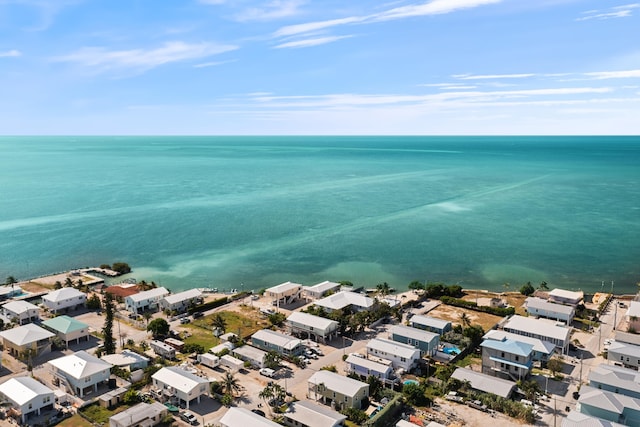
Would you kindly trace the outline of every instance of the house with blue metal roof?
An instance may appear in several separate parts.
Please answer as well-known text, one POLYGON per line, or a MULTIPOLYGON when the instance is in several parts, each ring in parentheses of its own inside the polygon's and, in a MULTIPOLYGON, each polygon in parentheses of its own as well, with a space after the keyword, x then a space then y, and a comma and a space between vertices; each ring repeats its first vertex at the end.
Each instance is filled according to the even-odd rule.
POLYGON ((481 344, 482 350, 482 372, 486 374, 515 381, 527 378, 531 371, 533 363, 533 345, 509 339, 502 340, 486 340, 481 344))

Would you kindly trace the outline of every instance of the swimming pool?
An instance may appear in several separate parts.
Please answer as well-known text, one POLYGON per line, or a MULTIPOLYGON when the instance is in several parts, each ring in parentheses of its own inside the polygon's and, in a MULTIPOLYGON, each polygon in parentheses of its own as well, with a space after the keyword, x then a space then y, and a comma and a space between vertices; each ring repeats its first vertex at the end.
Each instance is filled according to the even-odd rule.
POLYGON ((410 380, 406 380, 402 383, 405 385, 412 384, 418 385, 419 383, 418 381, 409 379, 410 380))
POLYGON ((443 352, 450 355, 457 355, 461 353, 461 351, 457 346, 453 345, 452 346, 448 346, 443 348, 443 352))

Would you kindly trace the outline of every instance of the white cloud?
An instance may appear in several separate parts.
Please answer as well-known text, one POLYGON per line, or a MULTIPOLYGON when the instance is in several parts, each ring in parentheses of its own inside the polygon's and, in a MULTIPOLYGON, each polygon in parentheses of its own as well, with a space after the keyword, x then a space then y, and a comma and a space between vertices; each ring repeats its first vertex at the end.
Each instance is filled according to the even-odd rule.
POLYGON ((425 3, 403 6, 394 8, 378 13, 360 16, 354 16, 330 20, 313 22, 282 27, 274 33, 275 37, 291 36, 348 24, 361 24, 415 17, 450 13, 455 11, 477 7, 501 2, 503 0, 433 0, 425 3))
POLYGON ((124 69, 142 72, 163 65, 170 63, 204 58, 237 49, 237 46, 208 43, 191 44, 179 41, 165 43, 162 47, 151 49, 111 50, 100 47, 86 47, 70 54, 55 58, 56 61, 74 63, 101 71, 124 69))
POLYGON ((640 3, 632 3, 634 4, 629 4, 612 7, 608 9, 598 10, 589 10, 582 13, 583 17, 576 18, 576 21, 584 21, 596 19, 597 20, 603 20, 608 19, 629 17, 632 16, 633 9, 640 8, 640 3))
POLYGON ((216 66, 221 65, 228 63, 237 62, 237 60, 228 60, 226 61, 216 61, 201 63, 193 65, 194 68, 204 68, 216 66))
POLYGON ((298 40, 290 42, 285 42, 274 47, 276 48, 299 48, 315 46, 334 42, 343 39, 353 37, 349 35, 345 36, 332 36, 298 40))
POLYGON ((285 18, 297 15, 300 13, 299 7, 306 2, 302 0, 271 0, 262 7, 256 7, 248 8, 235 16, 236 20, 241 22, 250 21, 266 21, 285 18))
POLYGON ((453 75, 452 77, 457 79, 464 80, 472 80, 505 79, 510 79, 527 78, 535 76, 535 74, 506 74, 484 75, 477 75, 462 74, 458 75, 453 75))
POLYGON ((584 73, 585 76, 591 77, 597 80, 606 79, 629 78, 640 78, 640 68, 635 70, 612 71, 594 72, 584 73))
POLYGON ((228 0, 199 0, 199 3, 211 5, 220 5, 228 2, 228 0))
POLYGON ((3 52, 0 52, 0 58, 13 57, 18 57, 22 55, 23 54, 19 51, 14 49, 6 51, 3 52))

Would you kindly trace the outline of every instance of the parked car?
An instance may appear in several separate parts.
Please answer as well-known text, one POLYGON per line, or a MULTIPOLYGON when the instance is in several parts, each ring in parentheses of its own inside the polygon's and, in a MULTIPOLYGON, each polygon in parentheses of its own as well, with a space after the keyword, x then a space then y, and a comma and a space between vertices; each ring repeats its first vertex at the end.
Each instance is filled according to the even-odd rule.
POLYGON ((267 416, 266 415, 264 411, 257 409, 252 409, 251 411, 254 413, 263 417, 267 416))
POLYGON ((259 371, 260 374, 267 377, 272 378, 274 377, 275 373, 276 372, 272 369, 268 368, 261 368, 259 371))
POLYGON ((199 318, 204 316, 204 313, 202 312, 197 312, 193 313, 192 317, 195 319, 199 318))
POLYGON ((180 318, 180 323, 183 324, 185 324, 190 323, 190 319, 186 317, 181 319, 180 318))
POLYGON ((180 414, 180 418, 184 421, 192 425, 194 425, 198 424, 197 418, 192 413, 188 412, 183 412, 180 414))

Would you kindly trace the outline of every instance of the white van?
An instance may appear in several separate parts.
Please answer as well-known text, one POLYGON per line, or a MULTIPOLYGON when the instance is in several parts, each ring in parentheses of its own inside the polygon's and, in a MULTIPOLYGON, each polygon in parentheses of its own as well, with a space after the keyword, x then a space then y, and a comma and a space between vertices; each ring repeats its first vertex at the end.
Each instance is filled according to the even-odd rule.
POLYGON ((273 369, 267 368, 261 368, 259 371, 260 374, 266 376, 270 378, 273 378, 275 374, 275 372, 273 369))

